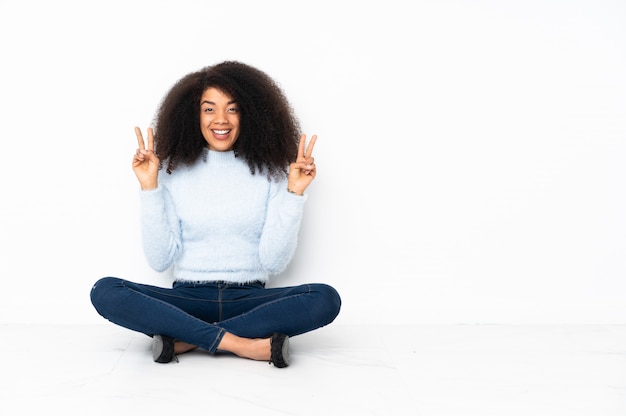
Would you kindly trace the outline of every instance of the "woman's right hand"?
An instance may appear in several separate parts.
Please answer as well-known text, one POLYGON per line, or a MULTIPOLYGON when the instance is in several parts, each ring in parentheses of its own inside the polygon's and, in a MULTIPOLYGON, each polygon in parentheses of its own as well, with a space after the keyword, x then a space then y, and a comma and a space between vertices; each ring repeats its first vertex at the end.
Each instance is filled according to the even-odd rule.
POLYGON ((133 158, 132 165, 133 170, 141 186, 142 190, 156 189, 158 185, 158 173, 160 161, 159 160, 155 153, 153 130, 152 128, 147 128, 148 138, 147 149, 141 131, 139 127, 135 127, 135 132, 137 137, 138 145, 139 146, 133 158))

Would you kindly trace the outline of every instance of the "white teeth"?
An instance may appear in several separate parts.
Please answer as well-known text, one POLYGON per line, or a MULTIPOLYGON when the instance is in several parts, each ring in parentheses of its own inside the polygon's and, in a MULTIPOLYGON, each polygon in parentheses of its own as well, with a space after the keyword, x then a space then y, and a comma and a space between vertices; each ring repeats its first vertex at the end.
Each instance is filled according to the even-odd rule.
POLYGON ((213 130, 213 132, 220 135, 226 134, 231 130, 213 130))

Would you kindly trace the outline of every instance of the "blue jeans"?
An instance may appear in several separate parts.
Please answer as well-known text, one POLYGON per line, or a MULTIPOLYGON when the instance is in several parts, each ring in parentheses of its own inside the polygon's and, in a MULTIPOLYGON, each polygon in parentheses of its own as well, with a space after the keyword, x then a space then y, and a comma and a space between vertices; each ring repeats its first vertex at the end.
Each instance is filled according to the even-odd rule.
POLYGON ((91 291, 91 301, 98 313, 110 321, 123 327, 151 336, 160 334, 201 347, 211 353, 215 352, 225 332, 248 338, 265 338, 276 332, 294 336, 322 327, 332 322, 340 312, 341 300, 336 290, 327 284, 305 284, 291 287, 275 288, 265 288, 263 283, 233 284, 224 282, 196 283, 174 282, 172 289, 136 283, 113 277, 106 277, 97 281, 91 291))

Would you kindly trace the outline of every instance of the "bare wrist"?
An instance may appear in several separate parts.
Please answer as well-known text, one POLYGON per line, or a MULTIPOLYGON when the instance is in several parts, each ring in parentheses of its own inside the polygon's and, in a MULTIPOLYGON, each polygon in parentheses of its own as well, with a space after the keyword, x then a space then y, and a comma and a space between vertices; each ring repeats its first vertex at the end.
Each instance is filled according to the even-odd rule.
POLYGON ((143 185, 142 183, 141 188, 141 190, 144 191, 148 191, 157 189, 158 185, 143 185))

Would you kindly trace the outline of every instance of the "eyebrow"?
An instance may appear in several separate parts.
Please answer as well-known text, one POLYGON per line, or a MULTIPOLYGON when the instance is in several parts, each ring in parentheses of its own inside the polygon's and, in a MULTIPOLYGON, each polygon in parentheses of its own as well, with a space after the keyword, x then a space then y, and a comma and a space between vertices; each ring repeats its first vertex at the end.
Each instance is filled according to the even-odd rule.
MULTIPOLYGON (((205 100, 201 102, 201 105, 204 104, 216 105, 216 103, 211 101, 205 100)), ((228 102, 227 101, 227 105, 234 104, 236 104, 236 100, 232 100, 228 102)))

